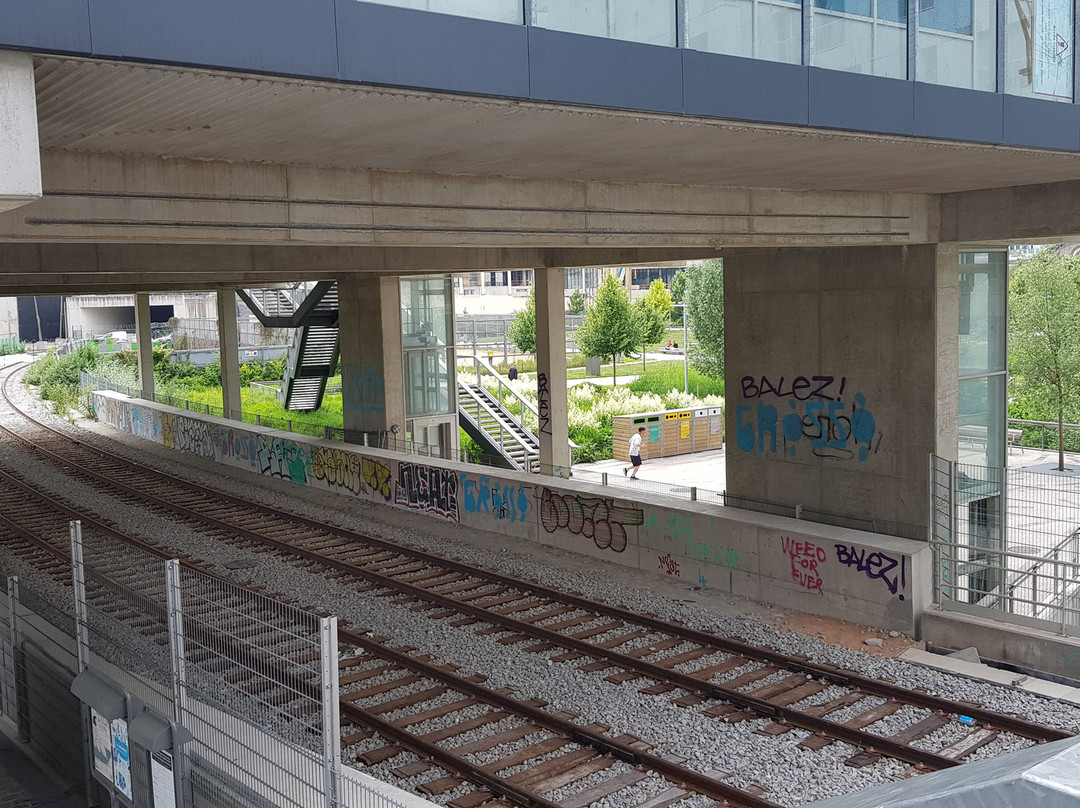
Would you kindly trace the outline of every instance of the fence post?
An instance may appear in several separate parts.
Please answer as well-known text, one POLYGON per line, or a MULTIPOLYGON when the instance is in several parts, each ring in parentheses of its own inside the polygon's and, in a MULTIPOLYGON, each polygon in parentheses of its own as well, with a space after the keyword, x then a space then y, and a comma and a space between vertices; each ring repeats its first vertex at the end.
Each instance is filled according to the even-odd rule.
POLYGON ((255 424, 257 425, 261 425, 261 414, 256 413, 256 419, 255 424))
POLYGON ((27 698, 25 682, 25 666, 21 646, 21 633, 19 627, 19 611, 20 607, 19 580, 17 576, 10 576, 8 580, 8 591, 10 626, 10 638, 12 650, 12 693, 13 709, 10 717, 16 725, 18 738, 22 742, 29 742, 29 735, 24 707, 27 698))
POLYGON ((287 430, 285 431, 292 432, 292 419, 290 418, 288 419, 287 420, 287 430))
POLYGON ((338 643, 337 620, 335 616, 320 618, 320 650, 322 693, 322 716, 324 767, 324 803, 327 808, 335 808, 340 801, 338 792, 341 768, 341 747, 340 736, 338 643))
POLYGON ((697 486, 691 486, 689 490, 689 497, 690 501, 697 501, 697 486))
MULTIPOLYGON (((165 564, 167 618, 170 650, 173 699, 173 721, 183 727, 187 709, 186 662, 179 559, 170 559, 165 564)), ((188 781, 188 758, 179 744, 172 749, 173 763, 174 791, 177 797, 177 805, 183 807, 191 804, 185 787, 188 781)))
POLYGON ((604 487, 608 485, 608 474, 607 472, 603 472, 601 476, 601 483, 604 487))
MULTIPOLYGON (((88 669, 90 662, 89 620, 86 602, 85 571, 81 530, 81 521, 74 520, 69 523, 75 617, 75 634, 77 657, 77 666, 80 673, 88 669)), ((84 786, 89 805, 92 802, 95 786, 91 764, 89 757, 84 751, 83 757, 84 769, 84 786)), ((86 705, 81 705, 80 710, 83 735, 83 750, 89 750, 93 735, 90 716, 86 705)))

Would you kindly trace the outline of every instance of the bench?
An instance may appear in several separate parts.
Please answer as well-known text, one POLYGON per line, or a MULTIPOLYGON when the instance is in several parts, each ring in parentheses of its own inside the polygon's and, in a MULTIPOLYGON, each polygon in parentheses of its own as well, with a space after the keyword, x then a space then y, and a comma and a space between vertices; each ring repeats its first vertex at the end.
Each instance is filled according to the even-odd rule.
POLYGON ((1021 429, 1008 428, 1007 431, 1007 443, 1010 448, 1013 446, 1019 446, 1023 452, 1023 442, 1022 444, 1023 433, 1021 429))

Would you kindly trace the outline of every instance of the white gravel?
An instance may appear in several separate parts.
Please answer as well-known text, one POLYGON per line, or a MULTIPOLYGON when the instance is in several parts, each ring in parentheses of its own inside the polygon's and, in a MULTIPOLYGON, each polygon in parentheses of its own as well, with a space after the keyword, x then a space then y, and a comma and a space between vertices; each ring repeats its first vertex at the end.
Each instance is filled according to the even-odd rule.
MULTIPOLYGON (((163 516, 132 508, 115 497, 76 482, 50 466, 34 463, 9 440, 2 440, 0 463, 16 468, 126 529, 148 536, 206 560, 224 575, 292 595, 310 607, 329 610, 354 626, 420 649, 469 673, 486 674, 488 688, 512 688, 516 696, 542 699, 550 710, 580 713, 579 723, 599 722, 610 726, 609 735, 632 734, 653 745, 652 753, 678 755, 699 772, 718 769, 731 773, 726 782, 743 788, 756 782, 767 788, 766 798, 784 805, 795 805, 864 789, 897 778, 910 767, 888 759, 860 769, 843 763, 857 750, 839 742, 818 752, 797 748, 807 732, 793 731, 777 736, 756 735, 767 719, 731 723, 701 715, 701 708, 681 708, 671 703, 682 691, 650 696, 638 691, 652 683, 645 678, 615 686, 602 678, 613 670, 584 674, 578 667, 589 659, 559 664, 550 659, 564 651, 541 654, 523 652, 533 642, 499 644, 501 634, 477 635, 484 623, 456 628, 447 620, 432 621, 410 608, 285 564, 276 556, 224 544, 218 539, 163 516)), ((358 529, 404 545, 414 546, 507 574, 676 620, 696 629, 745 638, 751 645, 763 645, 876 677, 888 678, 910 688, 923 688, 947 698, 962 698, 1072 731, 1080 730, 1080 709, 1015 689, 942 673, 924 667, 831 646, 815 638, 780 632, 762 623, 685 601, 695 596, 687 590, 676 600, 649 591, 650 579, 642 573, 640 585, 625 585, 598 565, 576 557, 573 570, 543 562, 532 555, 558 560, 567 554, 535 548, 529 556, 465 542, 468 533, 444 526, 427 534, 416 527, 425 523, 365 502, 311 492, 295 497, 296 489, 282 485, 256 485, 237 474, 217 474, 170 453, 165 459, 142 443, 135 447, 102 438, 89 428, 65 426, 83 440, 107 443, 110 449, 176 473, 214 480, 217 487, 358 529)), ((650 777, 597 805, 601 808, 627 808, 672 786, 659 778, 650 777)), ((407 789, 444 774, 437 768, 404 782, 389 771, 415 758, 404 753, 366 770, 407 789)), ((65 600, 71 595, 0 551, 0 565, 65 600)), ((964 736, 969 729, 951 724, 919 743, 933 749, 964 736)), ((902 728, 925 713, 908 707, 881 723, 882 735, 902 728)), ((1014 740, 994 742, 974 755, 978 758, 1027 744, 1014 740)), ((857 705, 829 716, 835 721, 856 714, 881 700, 865 699, 857 705)), ((386 745, 376 737, 347 750, 346 757, 386 745)), ((724 659, 722 654, 687 662, 683 670, 696 670, 724 659)), ((842 692, 831 686, 802 704, 824 703, 842 692)), ((743 666, 715 679, 732 680, 757 666, 743 666)), ((462 744, 492 732, 488 727, 457 739, 462 744)), ((419 726, 429 733, 447 725, 437 718, 419 726)), ((622 650, 648 645, 655 637, 629 642, 622 650)), ((434 799, 443 803, 465 792, 456 789, 434 799)), ((788 673, 761 679, 744 689, 760 687, 788 673)), ((382 681, 375 677, 355 685, 362 689, 382 681)), ((584 786, 559 790, 557 800, 584 786)), ((552 621, 570 619, 576 612, 569 612, 552 621)), ((521 615, 544 612, 546 606, 521 615)), ((490 762, 487 752, 476 759, 490 762)))

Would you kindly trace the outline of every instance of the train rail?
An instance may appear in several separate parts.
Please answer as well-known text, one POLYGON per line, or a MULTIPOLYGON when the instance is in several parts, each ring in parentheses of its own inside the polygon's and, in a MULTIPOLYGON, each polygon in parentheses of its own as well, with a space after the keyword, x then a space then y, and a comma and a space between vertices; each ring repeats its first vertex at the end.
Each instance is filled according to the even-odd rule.
MULTIPOLYGON (((132 464, 126 458, 85 445, 21 413, 43 431, 32 443, 20 434, 11 433, 50 461, 108 490, 206 528, 222 538, 313 565, 365 591, 462 630, 499 636, 499 642, 562 662, 573 662, 615 684, 638 681, 644 693, 667 694, 674 703, 732 723, 757 718, 772 719, 758 731, 775 736, 799 728, 810 734, 799 745, 816 750, 842 740, 860 750, 847 759, 851 766, 871 765, 883 755, 909 763, 918 770, 949 768, 1005 732, 1037 742, 1069 737, 1069 733, 979 707, 901 688, 886 682, 693 629, 374 538, 330 524, 204 488, 196 483, 132 464), (961 738, 931 751, 924 740, 962 715, 976 724, 961 738), (903 730, 874 733, 874 724, 906 708, 914 715, 903 730)), ((390 743, 360 756, 369 763, 387 759, 408 747, 419 759, 398 768, 408 777, 436 764, 449 773, 430 788, 450 788, 461 776, 478 786, 477 796, 452 805, 468 808, 493 793, 518 804, 542 805, 545 797, 521 786, 525 781, 550 791, 576 771, 581 778, 613 767, 617 760, 630 767, 593 789, 595 795, 633 781, 645 768, 715 799, 748 806, 770 804, 758 795, 721 783, 721 773, 701 774, 648 751, 648 743, 636 738, 611 739, 598 727, 554 723, 559 716, 474 683, 453 682, 445 667, 424 670, 424 660, 346 629, 341 638, 365 654, 343 663, 342 717, 357 724, 345 742, 354 743, 374 731, 390 743), (494 773, 525 761, 492 761, 478 768, 444 746, 455 734, 443 729, 437 739, 410 736, 407 726, 422 723, 440 709, 423 705, 446 687, 462 695, 456 702, 465 713, 481 700, 499 719, 462 718, 461 727, 503 726, 507 715, 524 724, 494 732, 495 739, 527 731, 546 736, 527 748, 540 756, 567 747, 566 759, 499 778, 494 773), (386 722, 377 713, 404 709, 407 701, 418 706, 418 713, 386 722), (359 705, 383 696, 378 712, 359 715, 359 705), (387 666, 410 670, 395 687, 387 666), (417 690, 417 676, 435 684, 417 690), (375 676, 380 683, 364 687, 375 676)), ((484 740, 466 744, 472 755, 484 751, 484 740)), ((26 489, 20 498, 27 502, 36 496, 26 489)), ((170 548, 154 548, 154 552, 176 553, 170 548)))

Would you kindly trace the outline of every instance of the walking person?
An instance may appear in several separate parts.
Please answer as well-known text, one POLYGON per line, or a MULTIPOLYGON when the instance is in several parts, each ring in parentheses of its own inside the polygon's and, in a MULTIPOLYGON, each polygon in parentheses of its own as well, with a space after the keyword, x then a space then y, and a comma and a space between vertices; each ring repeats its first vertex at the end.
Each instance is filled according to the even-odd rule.
POLYGON ((629 456, 632 466, 622 468, 625 477, 632 467, 633 471, 629 478, 636 479, 642 462, 640 452, 646 427, 640 426, 635 434, 629 439, 629 456))

